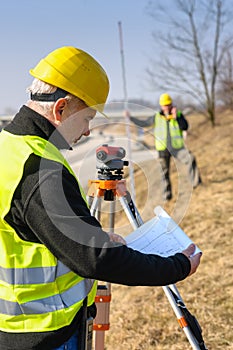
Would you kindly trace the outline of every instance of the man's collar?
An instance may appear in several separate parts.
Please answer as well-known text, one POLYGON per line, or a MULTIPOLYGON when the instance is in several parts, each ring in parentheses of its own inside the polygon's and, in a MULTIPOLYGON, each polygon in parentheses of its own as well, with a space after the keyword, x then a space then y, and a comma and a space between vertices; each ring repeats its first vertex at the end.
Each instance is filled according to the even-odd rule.
POLYGON ((14 134, 23 135, 27 135, 38 136, 47 140, 54 144, 57 148, 62 149, 72 149, 65 139, 53 124, 46 118, 34 110, 25 105, 23 105, 15 116, 11 123, 7 125, 6 130, 14 134))

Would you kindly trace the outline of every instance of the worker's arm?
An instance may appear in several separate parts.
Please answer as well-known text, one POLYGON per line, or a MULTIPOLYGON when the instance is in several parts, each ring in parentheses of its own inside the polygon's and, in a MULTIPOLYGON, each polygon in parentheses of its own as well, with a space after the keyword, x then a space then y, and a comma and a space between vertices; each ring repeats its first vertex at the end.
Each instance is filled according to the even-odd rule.
POLYGON ((17 228, 20 238, 42 243, 60 260, 72 270, 83 277, 92 278, 108 282, 129 285, 165 285, 174 283, 187 277, 191 270, 191 263, 189 258, 182 253, 166 258, 155 255, 146 255, 131 249, 124 245, 111 241, 108 234, 104 232, 96 219, 92 217, 81 195, 75 179, 67 170, 63 168, 63 174, 61 178, 61 169, 55 169, 48 174, 47 170, 40 178, 40 186, 30 184, 26 181, 23 185, 22 192, 25 197, 20 199, 24 205, 21 213, 14 207, 16 217, 22 216, 24 221, 17 228), (33 191, 28 192, 29 186, 33 191))
POLYGON ((136 125, 140 127, 149 127, 154 125, 154 116, 151 116, 147 118, 142 120, 143 119, 139 119, 130 115, 129 111, 126 110, 124 113, 125 117, 128 117, 130 120, 131 121, 136 125))

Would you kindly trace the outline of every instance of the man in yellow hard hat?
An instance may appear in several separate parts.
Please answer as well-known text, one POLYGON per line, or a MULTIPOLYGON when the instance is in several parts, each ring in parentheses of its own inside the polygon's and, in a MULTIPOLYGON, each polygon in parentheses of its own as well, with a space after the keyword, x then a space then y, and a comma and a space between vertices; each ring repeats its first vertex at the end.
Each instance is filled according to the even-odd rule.
POLYGON ((182 112, 176 108, 170 95, 166 93, 160 94, 159 102, 161 109, 160 111, 145 120, 140 120, 130 115, 128 111, 125 112, 136 125, 143 127, 150 126, 154 126, 155 143, 155 147, 158 152, 158 154, 162 170, 163 182, 163 190, 164 200, 172 200, 172 188, 170 178, 170 161, 171 157, 174 157, 187 166, 190 180, 194 189, 201 183, 201 178, 194 155, 188 150, 184 143, 184 134, 188 129, 188 123, 182 112))
POLYGON ((95 116, 97 110, 102 114, 109 90, 109 84, 107 76, 100 64, 89 54, 77 48, 64 46, 53 51, 44 58, 30 72, 34 79, 29 88, 30 98, 26 104, 22 106, 10 124, 1 131, 0 136, 1 153, 0 158, 0 199, 0 288, 1 292, 0 311, 0 350, 46 350, 59 349, 82 350, 82 327, 85 323, 84 317, 96 316, 95 300, 97 280, 128 285, 167 285, 183 279, 195 272, 200 262, 200 254, 193 255, 196 246, 191 246, 182 252, 168 258, 143 254, 126 247, 123 237, 103 231, 99 222, 90 213, 84 193, 72 169, 62 155, 61 150, 72 150, 71 146, 82 137, 90 134, 90 122, 95 116))

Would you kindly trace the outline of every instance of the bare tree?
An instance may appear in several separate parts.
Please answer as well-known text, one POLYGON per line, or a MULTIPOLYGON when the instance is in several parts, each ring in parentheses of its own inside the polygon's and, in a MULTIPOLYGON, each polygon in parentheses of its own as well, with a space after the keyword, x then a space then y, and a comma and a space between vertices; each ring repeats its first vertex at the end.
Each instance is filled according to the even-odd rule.
POLYGON ((219 81, 217 89, 217 98, 224 107, 229 108, 233 110, 233 68, 232 55, 228 52, 224 59, 224 63, 219 75, 219 81))
POLYGON ((173 0, 172 5, 166 7, 166 0, 157 0, 148 2, 148 13, 160 26, 160 30, 154 31, 152 34, 154 41, 159 47, 147 71, 151 86, 164 90, 178 92, 185 96, 191 97, 195 105, 199 107, 211 122, 214 127, 215 124, 215 112, 217 103, 216 96, 216 86, 223 63, 226 55, 230 53, 233 47, 233 38, 232 33, 227 30, 232 21, 233 6, 229 0, 173 0))

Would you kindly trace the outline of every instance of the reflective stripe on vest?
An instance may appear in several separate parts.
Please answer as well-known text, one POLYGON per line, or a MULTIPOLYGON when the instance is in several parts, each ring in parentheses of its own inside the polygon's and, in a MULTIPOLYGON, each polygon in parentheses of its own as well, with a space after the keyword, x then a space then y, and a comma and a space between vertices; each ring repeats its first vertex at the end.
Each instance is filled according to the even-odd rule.
MULTIPOLYGON (((26 161, 32 153, 44 158, 59 162, 65 166, 73 176, 76 176, 60 152, 54 145, 39 137, 21 136, 13 135, 3 130, 0 135, 0 147, 6 150, 0 154, 0 163, 1 167, 0 178, 0 245, 1 249, 0 258, 0 330, 8 332, 42 332, 54 330, 70 324, 82 305, 84 299, 88 294, 88 305, 93 304, 96 292, 97 283, 90 279, 84 279, 73 272, 61 262, 42 244, 21 240, 15 231, 4 219, 10 208, 13 195, 21 179, 26 161)), ((85 195, 80 186, 81 193, 85 200, 85 195)))
POLYGON ((0 306, 1 314, 10 315, 31 315, 36 313, 39 314, 47 313, 55 311, 64 309, 65 307, 69 307, 73 305, 75 299, 75 303, 82 301, 91 290, 93 286, 92 280, 84 279, 78 284, 74 285, 73 287, 62 293, 58 294, 45 298, 31 301, 19 304, 18 302, 14 302, 5 300, 0 298, 0 306), (64 304, 64 300, 67 302, 64 304))
MULTIPOLYGON (((174 119, 171 119, 168 123, 165 117, 161 116, 162 115, 158 112, 155 116, 155 146, 156 150, 161 151, 165 150, 167 147, 167 122, 169 128, 171 139, 171 144, 174 149, 179 149, 183 147, 184 146, 184 142, 182 134, 182 132, 179 127, 178 121, 174 119)), ((179 118, 182 112, 178 111, 177 114, 177 118, 179 118)))

